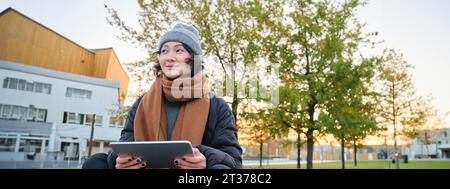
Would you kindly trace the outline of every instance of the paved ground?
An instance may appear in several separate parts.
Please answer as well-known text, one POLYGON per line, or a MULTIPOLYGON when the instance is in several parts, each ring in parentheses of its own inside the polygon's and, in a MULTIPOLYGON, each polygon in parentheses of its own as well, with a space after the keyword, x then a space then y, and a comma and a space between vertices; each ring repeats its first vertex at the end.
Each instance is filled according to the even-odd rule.
MULTIPOLYGON (((0 161, 0 169, 37 169, 41 168, 41 162, 18 162, 10 161, 12 162, 4 161, 0 161)), ((45 162, 42 166, 49 169, 56 168, 62 169, 67 168, 75 168, 80 167, 79 161, 75 161, 61 161, 45 162)), ((296 160, 280 159, 269 159, 271 160, 264 159, 262 166, 273 165, 280 165, 297 164, 296 160)), ((243 163, 244 166, 258 166, 260 162, 257 160, 245 160, 244 158, 243 163)), ((416 159, 413 161, 449 161, 449 159, 416 159)), ((314 160, 313 163, 341 162, 339 160, 314 160)), ((306 161, 301 161, 301 164, 306 164, 306 161)))
MULTIPOLYGON (((29 162, 0 161, 0 169, 37 169, 41 168, 41 163, 39 162, 33 162, 29 161, 29 162)), ((57 162, 55 161, 53 162, 46 162, 42 165, 44 169, 45 168, 70 168, 79 167, 79 162, 77 161, 61 161, 57 162)), ((296 164, 296 160, 278 159, 272 159, 268 161, 266 160, 263 161, 263 165, 273 165, 292 164, 296 164)), ((248 166, 259 165, 259 160, 243 160, 243 164, 244 166, 248 166)), ((306 163, 306 161, 301 161, 302 164, 306 163)), ((333 162, 328 160, 323 162, 333 162)), ((318 161, 316 162, 320 162, 322 161, 318 161)))
MULTIPOLYGON (((5 161, 1 161, 0 164, 0 169, 37 169, 41 168, 41 163, 39 162, 31 162, 33 161, 25 162, 18 162, 10 161, 12 162, 5 161)), ((62 168, 60 169, 78 167, 79 163, 78 161, 62 161, 56 162, 46 162, 42 164, 43 168, 50 168, 48 169, 57 168, 62 168)))
MULTIPOLYGON (((276 165, 291 164, 296 164, 297 162, 296 160, 278 159, 272 159, 268 161, 269 160, 265 159, 262 164, 265 165, 273 165, 278 164, 276 165)), ((258 160, 243 160, 243 164, 244 166, 248 166, 259 165, 260 161, 258 160)), ((314 160, 313 163, 319 163, 324 162, 322 163, 331 162, 337 162, 341 160, 322 160, 324 161, 318 160, 314 160)), ((302 164, 306 164, 306 161, 301 160, 303 161, 299 162, 302 164)))

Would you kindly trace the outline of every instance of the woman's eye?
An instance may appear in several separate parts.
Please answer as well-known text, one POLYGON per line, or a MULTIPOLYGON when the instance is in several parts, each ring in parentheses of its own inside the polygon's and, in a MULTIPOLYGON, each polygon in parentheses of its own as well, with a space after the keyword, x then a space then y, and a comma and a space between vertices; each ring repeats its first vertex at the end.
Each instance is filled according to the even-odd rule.
POLYGON ((184 49, 177 49, 176 51, 177 53, 181 53, 184 52, 184 49))
POLYGON ((168 52, 168 50, 164 49, 160 51, 162 52, 160 53, 164 54, 168 52))

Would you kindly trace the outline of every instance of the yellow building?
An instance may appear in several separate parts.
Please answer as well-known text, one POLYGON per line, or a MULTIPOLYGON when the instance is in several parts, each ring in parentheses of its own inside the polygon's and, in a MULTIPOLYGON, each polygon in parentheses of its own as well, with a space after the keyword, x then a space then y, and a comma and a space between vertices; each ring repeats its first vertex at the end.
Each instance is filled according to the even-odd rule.
POLYGON ((41 67, 59 71, 116 81, 120 82, 120 103, 123 104, 128 90, 129 77, 121 65, 113 49, 112 48, 94 49, 89 49, 85 48, 56 32, 11 8, 9 8, 0 13, 0 59, 17 63, 41 67))

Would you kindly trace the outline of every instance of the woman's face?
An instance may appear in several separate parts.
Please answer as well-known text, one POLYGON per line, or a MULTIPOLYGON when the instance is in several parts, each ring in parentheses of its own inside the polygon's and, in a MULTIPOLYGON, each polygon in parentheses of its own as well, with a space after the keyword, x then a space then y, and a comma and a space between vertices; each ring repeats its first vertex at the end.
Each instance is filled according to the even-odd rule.
POLYGON ((168 78, 173 79, 177 78, 182 75, 189 74, 190 74, 191 70, 191 66, 187 63, 186 64, 186 60, 192 58, 190 53, 183 47, 182 43, 178 42, 166 42, 162 47, 160 51, 159 58, 158 56, 160 66, 161 66, 163 74, 165 74, 168 78))

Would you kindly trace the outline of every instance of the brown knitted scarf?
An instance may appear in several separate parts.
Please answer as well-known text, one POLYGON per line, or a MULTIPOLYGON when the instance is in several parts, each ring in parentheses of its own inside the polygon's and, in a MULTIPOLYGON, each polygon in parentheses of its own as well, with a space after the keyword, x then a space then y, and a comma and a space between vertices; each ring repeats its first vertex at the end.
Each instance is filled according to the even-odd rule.
POLYGON ((170 80, 163 74, 157 77, 150 89, 141 100, 135 115, 134 124, 134 136, 136 141, 150 141, 167 140, 167 121, 163 99, 163 95, 168 100, 172 102, 186 102, 181 107, 172 132, 171 140, 189 140, 193 146, 201 144, 207 120, 209 109, 209 104, 208 89, 206 81, 206 77, 202 70, 192 77, 181 77, 174 80, 170 80))

